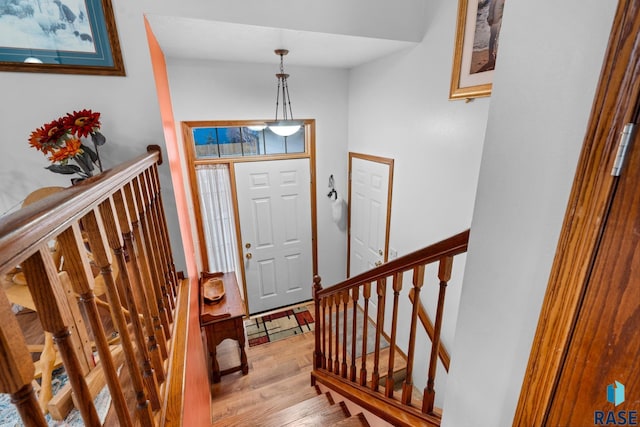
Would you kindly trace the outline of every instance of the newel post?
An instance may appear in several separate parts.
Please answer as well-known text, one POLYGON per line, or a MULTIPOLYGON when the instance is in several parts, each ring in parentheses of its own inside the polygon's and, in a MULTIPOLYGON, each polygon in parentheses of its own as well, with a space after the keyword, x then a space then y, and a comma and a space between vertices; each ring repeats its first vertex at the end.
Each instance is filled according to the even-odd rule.
POLYGON ((321 323, 320 306, 321 302, 319 292, 323 289, 321 283, 321 278, 319 275, 315 275, 313 281, 314 282, 313 289, 313 293, 315 317, 316 326, 315 327, 315 339, 314 364, 314 369, 318 369, 322 368, 322 363, 323 357, 321 347, 321 336, 322 332, 321 330, 324 326, 322 321, 321 323))

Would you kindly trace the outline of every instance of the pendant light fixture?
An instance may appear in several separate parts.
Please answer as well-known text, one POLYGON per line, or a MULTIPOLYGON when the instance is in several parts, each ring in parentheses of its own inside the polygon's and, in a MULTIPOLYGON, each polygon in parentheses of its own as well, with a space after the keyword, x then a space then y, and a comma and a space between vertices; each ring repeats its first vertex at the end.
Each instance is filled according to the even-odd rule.
POLYGON ((276 104, 276 113, 274 121, 266 122, 267 127, 273 132, 280 136, 290 136, 297 132, 303 124, 303 122, 299 120, 293 120, 291 105, 287 81, 289 74, 284 74, 283 57, 288 54, 288 50, 284 49, 278 49, 274 52, 280 56, 280 73, 276 74, 278 81, 276 104), (282 120, 278 120, 278 111, 280 104, 280 95, 282 92, 282 120))

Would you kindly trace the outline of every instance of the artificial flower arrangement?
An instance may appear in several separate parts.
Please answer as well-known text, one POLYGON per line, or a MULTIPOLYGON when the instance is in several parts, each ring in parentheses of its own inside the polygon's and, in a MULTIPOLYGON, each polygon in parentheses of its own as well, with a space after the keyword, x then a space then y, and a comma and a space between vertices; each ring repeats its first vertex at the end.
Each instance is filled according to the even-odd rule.
POLYGON ((102 166, 99 155, 98 147, 106 143, 106 138, 99 130, 101 125, 100 120, 100 113, 85 109, 80 111, 75 111, 57 119, 32 132, 29 139, 30 146, 42 152, 52 163, 45 168, 53 172, 64 174, 78 174, 82 180, 94 175, 95 164, 102 173, 102 166), (84 138, 90 138, 93 148, 89 147, 85 142, 84 138))

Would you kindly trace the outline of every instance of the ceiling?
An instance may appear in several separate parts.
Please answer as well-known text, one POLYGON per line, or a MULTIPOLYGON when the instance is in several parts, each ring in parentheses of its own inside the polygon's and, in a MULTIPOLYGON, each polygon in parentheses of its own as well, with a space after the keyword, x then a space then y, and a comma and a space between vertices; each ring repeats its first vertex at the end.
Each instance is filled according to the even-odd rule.
POLYGON ((273 51, 278 48, 284 48, 290 51, 286 61, 287 65, 322 67, 351 68, 401 50, 413 47, 418 43, 411 42, 294 30, 170 16, 146 15, 159 44, 167 58, 193 59, 261 63, 277 63, 278 59, 273 51))

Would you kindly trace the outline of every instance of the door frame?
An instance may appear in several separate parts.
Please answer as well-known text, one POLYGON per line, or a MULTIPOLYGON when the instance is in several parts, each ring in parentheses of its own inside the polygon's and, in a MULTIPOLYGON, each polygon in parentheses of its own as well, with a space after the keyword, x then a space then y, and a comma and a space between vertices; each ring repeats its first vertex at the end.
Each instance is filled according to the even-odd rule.
MULTIPOLYGON (((305 131, 305 149, 303 153, 256 156, 197 159, 192 137, 192 128, 205 127, 234 127, 258 125, 264 124, 264 120, 236 120, 214 121, 181 121, 184 151, 186 155, 194 214, 197 230, 197 244, 200 252, 195 254, 199 256, 203 271, 209 271, 204 232, 195 166, 203 164, 228 164, 229 168, 237 245, 236 252, 238 266, 243 266, 243 254, 234 167, 235 163, 308 158, 310 163, 310 186, 312 271, 314 276, 318 274, 317 231, 316 157, 315 130, 315 119, 303 119, 305 131)), ((239 267, 243 294, 245 314, 248 314, 248 305, 245 270, 239 267)), ((309 286, 314 285, 311 279, 309 286)))
POLYGON ((636 100, 640 94, 640 71, 637 66, 640 60, 640 0, 619 0, 583 146, 573 184, 530 356, 512 426, 525 427, 544 424, 551 408, 588 283, 590 273, 606 221, 606 216, 619 178, 611 176, 611 169, 616 157, 620 133, 625 123, 637 120, 638 112, 635 107, 636 100))
POLYGON ((394 159, 359 153, 353 152, 349 152, 348 169, 348 199, 347 236, 347 277, 350 277, 351 226, 351 209, 352 205, 351 201, 352 195, 352 163, 354 158, 385 164, 389 165, 388 195, 387 200, 386 224, 383 262, 388 262, 389 242, 390 231, 391 209, 393 184, 394 166, 394 159))

